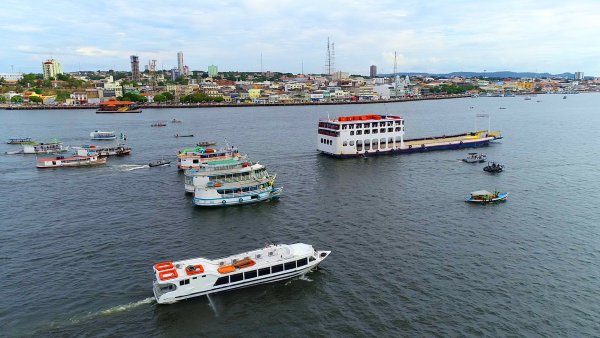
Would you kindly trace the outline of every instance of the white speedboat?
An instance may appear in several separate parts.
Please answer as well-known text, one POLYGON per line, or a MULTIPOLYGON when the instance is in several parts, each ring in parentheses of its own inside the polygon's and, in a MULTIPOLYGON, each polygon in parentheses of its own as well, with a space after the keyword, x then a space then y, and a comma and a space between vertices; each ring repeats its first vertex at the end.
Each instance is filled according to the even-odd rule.
POLYGON ((314 269, 329 255, 331 251, 317 251, 311 245, 300 243, 285 245, 270 245, 264 248, 218 259, 196 258, 179 261, 158 263, 154 265, 155 279, 153 283, 154 296, 159 304, 173 303, 185 299, 262 284, 285 280, 301 276, 314 269))
POLYGON ((472 152, 473 153, 468 153, 467 157, 461 160, 468 163, 486 162, 487 157, 485 154, 472 152))
POLYGON ((101 131, 97 130, 95 131, 90 133, 90 139, 93 140, 115 140, 116 136, 114 131, 101 131))

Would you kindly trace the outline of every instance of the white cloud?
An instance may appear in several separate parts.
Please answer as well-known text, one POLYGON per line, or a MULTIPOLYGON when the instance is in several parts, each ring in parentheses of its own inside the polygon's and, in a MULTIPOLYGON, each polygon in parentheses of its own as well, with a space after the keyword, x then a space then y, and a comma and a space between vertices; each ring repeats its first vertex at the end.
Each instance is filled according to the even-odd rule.
POLYGON ((208 64, 218 64, 221 70, 258 70, 261 51, 266 70, 299 71, 299 65, 303 60, 307 72, 323 72, 327 36, 336 44, 336 68, 353 73, 367 73, 370 64, 376 64, 381 72, 391 72, 393 67, 393 52, 398 51, 401 56, 398 61, 400 71, 447 72, 461 70, 524 70, 558 72, 581 70, 589 74, 600 74, 600 65, 595 61, 600 53, 600 47, 593 43, 600 28, 600 2, 585 0, 574 2, 551 0, 475 2, 471 1, 424 1, 411 0, 366 2, 361 0, 299 1, 282 0, 278 1, 259 0, 208 2, 201 5, 191 0, 183 0, 176 5, 155 0, 116 2, 109 7, 98 7, 93 3, 62 0, 41 1, 38 5, 48 9, 44 12, 29 11, 27 4, 14 0, 7 0, 5 6, 12 14, 0 13, 0 33, 7 48, 3 48, 0 70, 6 69, 7 65, 23 63, 23 68, 32 66, 21 54, 30 53, 60 55, 64 65, 85 63, 88 58, 106 64, 107 68, 129 69, 129 55, 138 53, 143 63, 150 57, 169 68, 176 64, 176 52, 182 50, 191 69, 205 69, 208 64))

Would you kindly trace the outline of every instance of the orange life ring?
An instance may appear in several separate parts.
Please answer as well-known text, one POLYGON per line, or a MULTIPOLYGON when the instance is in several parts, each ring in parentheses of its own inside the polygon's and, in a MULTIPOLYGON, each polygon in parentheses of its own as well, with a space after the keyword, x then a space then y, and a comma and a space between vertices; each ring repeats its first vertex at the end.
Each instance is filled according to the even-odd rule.
POLYGON ((173 269, 169 270, 161 271, 159 273, 159 277, 161 281, 172 279, 179 277, 178 276, 177 270, 173 269))

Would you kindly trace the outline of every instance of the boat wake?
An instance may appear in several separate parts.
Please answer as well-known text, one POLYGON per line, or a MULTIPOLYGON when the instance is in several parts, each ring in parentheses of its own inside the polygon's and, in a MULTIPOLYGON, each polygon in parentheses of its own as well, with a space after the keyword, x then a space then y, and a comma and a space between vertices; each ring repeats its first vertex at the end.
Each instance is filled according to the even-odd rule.
POLYGON ((139 301, 126 304, 122 305, 115 306, 108 309, 92 313, 89 313, 83 316, 78 317, 74 317, 70 319, 70 323, 75 324, 95 318, 102 316, 108 316, 123 312, 129 311, 145 304, 149 304, 155 301, 155 297, 149 297, 139 301))
POLYGON ((217 309, 215 304, 210 296, 210 295, 206 294, 208 295, 206 295, 209 301, 209 305, 213 311, 216 317, 219 317, 217 309))
POLYGON ((303 281, 312 282, 313 282, 313 280, 309 278, 305 275, 301 275, 298 279, 303 281))
POLYGON ((149 165, 141 165, 136 164, 132 165, 117 165, 112 167, 114 168, 121 171, 130 171, 134 170, 143 169, 149 168, 149 165))

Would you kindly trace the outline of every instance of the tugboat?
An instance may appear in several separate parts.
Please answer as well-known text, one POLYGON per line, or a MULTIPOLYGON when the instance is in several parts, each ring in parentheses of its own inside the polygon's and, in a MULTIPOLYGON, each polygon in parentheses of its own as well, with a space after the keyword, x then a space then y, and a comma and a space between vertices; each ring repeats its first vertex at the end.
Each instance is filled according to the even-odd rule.
POLYGON ((475 203, 488 203, 506 200, 509 194, 508 192, 501 192, 495 191, 494 193, 484 190, 470 192, 470 196, 466 197, 465 200, 466 202, 475 203))
POLYGON ((467 157, 461 160, 468 163, 486 162, 487 157, 485 154, 472 152, 473 153, 468 153, 467 157))
POLYGON ((488 165, 483 168, 484 171, 491 173, 498 173, 503 171, 504 166, 500 164, 493 162, 488 162, 488 165))

